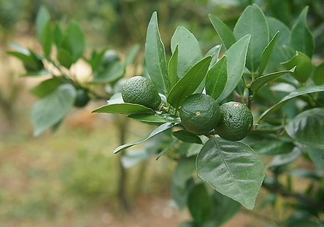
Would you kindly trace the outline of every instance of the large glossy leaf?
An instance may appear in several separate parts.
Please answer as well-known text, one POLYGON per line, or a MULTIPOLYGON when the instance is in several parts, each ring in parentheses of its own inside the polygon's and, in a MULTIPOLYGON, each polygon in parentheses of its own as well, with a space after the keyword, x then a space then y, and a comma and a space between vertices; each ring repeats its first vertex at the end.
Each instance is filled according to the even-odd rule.
POLYGON ((207 73, 205 85, 206 91, 207 94, 211 96, 215 99, 217 99, 223 91, 225 87, 227 80, 227 58, 228 57, 224 56, 213 66, 209 70, 207 73))
POLYGON ((283 63, 284 66, 288 69, 294 67, 296 67, 295 71, 292 73, 297 80, 301 83, 303 83, 307 81, 307 80, 311 75, 314 68, 314 67, 310 58, 306 55, 301 52, 297 51, 296 55, 292 57, 289 61, 283 63))
POLYGON ((205 77, 211 60, 211 59, 210 55, 197 63, 187 72, 185 76, 184 76, 173 86, 167 99, 170 104, 176 108, 178 108, 182 103, 185 99, 187 97, 193 93, 199 86, 205 77))
POLYGON ((35 103, 32 109, 31 118, 33 124, 34 130, 34 135, 37 136, 45 130, 53 126, 62 120, 67 113, 73 105, 76 95, 76 90, 72 85, 68 84, 64 84, 57 88, 57 90, 44 98, 40 100, 35 103))
POLYGON ((175 50, 178 45, 178 75, 180 78, 185 75, 188 70, 196 63, 202 59, 202 55, 200 47, 198 42, 194 35, 184 27, 180 25, 176 30, 171 40, 171 49, 173 54, 175 50))
POLYGON ((156 85, 158 92, 164 94, 168 94, 170 87, 167 71, 166 57, 164 45, 161 38, 158 27, 157 13, 154 11, 150 20, 147 30, 145 49, 145 58, 147 70, 153 82, 156 85))
POLYGON ((17 58, 21 61, 28 72, 37 72, 43 69, 43 64, 41 60, 31 51, 28 50, 28 53, 21 52, 17 51, 8 51, 7 53, 17 58))
POLYGON ((323 63, 317 66, 314 72, 313 78, 316 85, 323 85, 324 83, 324 61, 323 63))
POLYGON ((153 114, 156 112, 152 109, 139 104, 127 103, 116 103, 114 104, 109 104, 98 108, 92 111, 94 113, 104 113, 123 114, 128 114, 126 115, 135 114, 139 114, 148 113, 153 114))
POLYGON ((125 149, 129 148, 133 146, 138 145, 161 133, 175 126, 177 124, 171 123, 166 123, 159 126, 159 127, 154 130, 146 137, 140 140, 133 142, 122 145, 116 148, 116 149, 112 152, 117 153, 125 149))
POLYGON ((241 38, 248 34, 252 35, 251 36, 247 57, 247 66, 251 72, 255 72, 260 64, 261 55, 263 51, 267 45, 269 41, 269 37, 270 37, 268 24, 265 16, 260 8, 255 4, 252 5, 247 7, 242 14, 239 19, 234 28, 234 34, 237 40, 241 38))
POLYGON ((222 93, 218 99, 220 101, 224 100, 233 91, 240 81, 242 77, 245 66, 247 52, 250 39, 251 35, 246 35, 234 44, 226 51, 224 55, 227 57, 227 81, 224 89, 222 93))
POLYGON ((134 114, 129 116, 131 118, 144 123, 153 124, 160 124, 168 122, 171 123, 179 123, 181 122, 180 117, 167 114, 134 114))
POLYGON ((196 166, 199 177, 210 184, 216 191, 237 201, 249 209, 253 209, 256 197, 258 193, 264 177, 264 169, 262 160, 250 147, 240 142, 233 142, 221 139, 222 138, 210 138, 201 150, 197 157, 197 161, 196 166))
POLYGON ((250 89, 255 93, 263 86, 270 82, 274 81, 275 80, 285 74, 294 72, 295 68, 294 68, 290 70, 285 70, 268 74, 261 76, 254 80, 250 86, 250 89))
POLYGON ((236 39, 232 31, 228 28, 226 24, 224 23, 218 18, 217 17, 210 14, 209 17, 210 20, 212 24, 226 48, 229 49, 236 41, 236 39))
POLYGON ((261 76, 266 68, 267 64, 269 60, 273 50, 276 43, 276 42, 279 32, 277 32, 270 41, 266 47, 263 51, 261 55, 261 59, 258 71, 259 75, 260 76, 261 76))
POLYGON ((50 15, 49 12, 45 6, 41 6, 37 13, 36 20, 36 31, 37 37, 41 42, 42 40, 43 28, 44 28, 47 23, 48 23, 50 19, 50 15))
POLYGON ((298 20, 297 20, 292 29, 290 37, 290 46, 294 49, 301 52, 305 53, 308 57, 312 58, 312 57, 314 50, 315 45, 314 43, 314 39, 311 32, 308 27, 307 22, 307 17, 308 7, 305 7, 299 16, 298 20))
POLYGON ((201 226, 206 222, 207 222, 210 217, 212 213, 213 206, 212 201, 204 184, 202 183, 197 185, 193 188, 188 196, 188 207, 192 217, 193 217, 194 221, 199 225, 197 226, 201 226))
POLYGON ((174 51, 168 63, 168 72, 170 84, 171 88, 172 87, 177 83, 178 79, 178 46, 177 46, 174 51))
POLYGON ((268 114, 277 110, 281 107, 288 101, 294 98, 307 94, 315 93, 324 91, 324 85, 320 85, 322 86, 317 86, 303 87, 296 90, 290 93, 279 101, 279 102, 274 105, 265 111, 259 118, 258 122, 259 122, 268 114))
POLYGON ((308 110, 303 112, 298 115, 286 125, 285 129, 289 136, 298 142, 309 146, 317 148, 324 149, 324 108, 316 108, 308 110))

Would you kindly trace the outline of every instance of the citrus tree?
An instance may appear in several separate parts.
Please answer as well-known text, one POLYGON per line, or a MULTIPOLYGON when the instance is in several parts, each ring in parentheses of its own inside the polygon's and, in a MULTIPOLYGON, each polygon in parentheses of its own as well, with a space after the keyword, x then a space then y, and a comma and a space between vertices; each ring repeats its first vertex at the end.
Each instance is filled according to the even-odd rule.
POLYGON ((183 26, 177 27, 171 39, 171 55, 169 59, 159 32, 157 15, 155 11, 148 24, 145 47, 145 58, 147 74, 129 79, 124 85, 120 93, 116 94, 103 106, 92 111, 98 113, 124 114, 131 118, 141 122, 156 125, 155 129, 146 137, 137 141, 121 145, 114 150, 115 154, 128 148, 128 152, 124 159, 124 164, 129 166, 146 158, 166 156, 177 162, 172 181, 172 197, 180 209, 188 207, 193 220, 182 223, 181 227, 194 226, 220 226, 240 210, 241 205, 248 210, 254 209, 261 186, 269 193, 261 197, 256 210, 267 204, 274 213, 267 218, 272 226, 323 226, 324 194, 323 168, 324 158, 324 95, 324 65, 321 60, 316 64, 312 62, 315 45, 314 38, 307 24, 307 7, 302 11, 292 27, 288 27, 278 19, 266 17, 258 5, 254 4, 247 7, 239 18, 233 31, 215 15, 208 15, 212 25, 223 42, 211 48, 207 53, 203 53, 195 36, 183 26), (155 141, 133 152, 129 148, 147 141, 155 141), (287 212, 281 215, 275 215, 282 206, 287 212))

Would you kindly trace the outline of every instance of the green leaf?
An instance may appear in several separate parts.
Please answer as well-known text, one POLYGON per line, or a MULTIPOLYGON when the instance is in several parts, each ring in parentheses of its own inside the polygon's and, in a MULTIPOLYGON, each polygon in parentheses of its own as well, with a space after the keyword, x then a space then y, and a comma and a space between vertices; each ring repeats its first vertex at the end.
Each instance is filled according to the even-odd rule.
POLYGON ((98 108, 92 111, 94 113, 103 113, 122 114, 126 114, 128 115, 133 114, 148 113, 153 114, 156 112, 152 109, 139 104, 127 103, 116 103, 114 104, 109 104, 98 108))
POLYGON ((170 88, 170 84, 167 72, 166 57, 164 45, 161 38, 158 27, 157 13, 155 11, 150 20, 147 30, 146 42, 145 47, 145 58, 147 70, 153 82, 156 86, 158 90, 158 92, 164 94, 168 94, 170 88))
POLYGON ((176 49, 177 45, 178 47, 178 77, 180 78, 185 75, 190 68, 195 64, 202 59, 202 55, 200 47, 198 42, 194 35, 184 27, 180 26, 176 30, 171 40, 171 47, 172 53, 174 53, 176 49))
POLYGON ((241 38, 248 34, 252 36, 249 45, 247 56, 247 67, 251 72, 255 72, 260 64, 261 55, 263 51, 267 45, 269 41, 269 36, 270 38, 268 23, 265 16, 260 8, 255 4, 247 7, 243 12, 239 19, 234 28, 234 34, 237 39, 241 38))
POLYGON ((63 34, 59 23, 54 23, 53 32, 53 41, 57 47, 58 48, 60 47, 64 37, 63 38, 63 34))
POLYGON ((167 114, 136 114, 128 116, 133 119, 144 123, 155 124, 159 124, 168 122, 171 123, 179 123, 181 122, 179 117, 167 114))
POLYGON ((129 148, 133 146, 138 145, 161 133, 175 126, 177 124, 171 123, 166 123, 159 126, 159 127, 154 130, 146 137, 140 140, 133 142, 122 145, 116 148, 113 152, 115 154, 125 149, 129 148))
POLYGON ((52 27, 50 21, 44 25, 41 36, 41 41, 43 50, 45 57, 49 58, 51 53, 51 50, 53 39, 52 27))
POLYGON ((172 179, 173 184, 174 184, 178 187, 184 189, 187 185, 187 181, 192 177, 195 170, 195 160, 192 158, 187 158, 185 159, 180 159, 178 162, 173 174, 172 179))
POLYGON ((264 177, 264 169, 262 160, 250 147, 240 142, 233 142, 221 139, 222 138, 210 138, 201 150, 197 157, 197 161, 196 165, 198 176, 202 179, 207 182, 218 192, 240 203, 249 209, 253 209, 256 197, 258 193, 264 177))
POLYGON ((245 66, 247 52, 250 39, 251 35, 246 35, 246 36, 240 39, 227 50, 224 55, 227 57, 227 81, 224 89, 222 93, 218 99, 218 101, 221 101, 225 99, 233 91, 240 81, 242 77, 245 66))
POLYGON ((209 17, 210 20, 212 24, 226 48, 229 49, 236 41, 236 39, 233 33, 227 26, 227 25, 218 18, 217 17, 210 14, 209 17))
POLYGON ((292 29, 290 37, 290 46, 296 50, 296 51, 300 51, 307 55, 308 57, 312 58, 312 57, 314 50, 315 45, 314 41, 314 37, 313 37, 311 32, 308 27, 307 22, 307 18, 308 6, 306 6, 303 10, 299 16, 298 20, 297 20, 292 29))
POLYGON ((311 75, 314 67, 310 58, 306 55, 301 52, 297 52, 295 56, 288 61, 283 63, 282 64, 288 69, 296 66, 296 70, 293 72, 292 73, 297 80, 301 83, 303 83, 307 81, 307 80, 311 75))
POLYGON ((275 44, 269 60, 267 68, 271 71, 277 69, 280 63, 288 60, 291 56, 291 55, 286 48, 283 48, 288 45, 289 41, 290 31, 288 27, 285 24, 278 20, 274 18, 269 17, 267 18, 268 22, 270 31, 270 36, 272 37, 277 33, 279 32, 276 43, 275 44))
POLYGON ((285 70, 268 74, 261 76, 254 80, 250 86, 250 89, 255 93, 257 93, 260 88, 268 83, 273 81, 285 74, 289 73, 293 73, 295 69, 296 68, 293 68, 289 70, 285 70))
POLYGON ((221 45, 216 45, 207 52, 206 56, 211 56, 212 58, 210 65, 210 68, 217 62, 221 48, 221 45))
POLYGON ((315 93, 324 91, 324 85, 320 85, 322 86, 317 86, 303 87, 296 90, 290 93, 279 101, 279 102, 274 105, 265 111, 259 118, 258 122, 259 122, 268 114, 277 110, 281 107, 288 101, 294 98, 307 94, 315 93))
MULTIPOLYGON (((27 53, 18 51, 8 51, 7 53, 21 60, 28 74, 32 73, 36 73, 43 70, 44 68, 42 61, 39 56, 34 53, 34 52, 30 50, 26 50, 28 51, 27 53)), ((37 75, 39 74, 34 74, 37 75)))
POLYGON ((37 136, 47 129, 53 126, 64 118, 68 111, 70 110, 74 103, 76 95, 76 90, 72 85, 68 84, 64 84, 59 86, 56 91, 47 96, 40 100, 35 103, 32 109, 31 118, 33 124, 34 130, 34 135, 37 136))
POLYGON ((207 72, 205 87, 206 87, 206 93, 211 96, 215 99, 217 100, 217 99, 223 91, 225 87, 227 80, 227 58, 228 57, 224 56, 207 72))
POLYGON ((45 80, 38 84, 37 86, 32 89, 31 88, 31 93, 41 98, 42 98, 52 93, 53 92, 63 83, 62 80, 56 77, 52 77, 52 78, 45 80))
POLYGON ((191 143, 202 144, 202 142, 198 135, 192 133, 185 130, 178 130, 180 131, 176 131, 172 133, 174 137, 175 136, 178 139, 184 142, 191 143))
POLYGON ((63 43, 66 42, 67 48, 68 46, 67 50, 69 50, 71 55, 73 56, 74 62, 78 60, 82 55, 85 48, 85 42, 84 35, 79 25, 75 22, 71 22, 68 27, 66 33, 65 41, 63 41, 63 43))
POLYGON ((176 108, 178 108, 182 103, 185 99, 187 97, 193 93, 199 86, 205 77, 211 60, 211 56, 208 56, 203 59, 197 63, 187 72, 185 76, 184 76, 173 86, 167 99, 170 104, 176 108))
POLYGON ((285 129, 288 135, 295 140, 300 143, 306 145, 320 149, 324 149, 324 108, 315 108, 313 109, 307 110, 303 112, 298 115, 286 125, 285 129))
POLYGON ((310 148, 309 146, 305 148, 310 158, 314 164, 316 168, 316 169, 320 170, 324 170, 324 149, 319 149, 311 147, 310 148))
POLYGON ((168 66, 168 72, 170 84, 170 87, 172 87, 177 83, 178 79, 178 47, 177 45, 169 61, 168 66))
POLYGON ((292 220, 288 220, 288 223, 285 224, 286 227, 323 227, 323 224, 319 223, 316 222, 312 220, 307 217, 299 217, 297 218, 292 218, 292 220))
POLYGON ((276 155, 273 159, 268 165, 268 168, 273 167, 281 166, 289 164, 296 160, 302 154, 300 149, 297 147, 295 147, 290 153, 284 154, 276 155))
POLYGON ((69 69, 74 62, 75 62, 72 55, 69 53, 71 52, 69 52, 64 49, 58 49, 57 56, 57 58, 60 64, 65 67, 69 69))
POLYGON ((315 71, 314 72, 313 79, 316 85, 323 85, 324 83, 324 61, 323 63, 316 67, 315 71))
POLYGON ((217 225, 211 225, 214 226, 220 226, 224 223, 226 222, 233 217, 236 213, 240 211, 241 205, 237 202, 233 200, 228 197, 221 194, 215 191, 213 195, 214 211, 212 215, 213 219, 217 219, 216 220, 217 225))
POLYGON ((111 64, 102 70, 101 70, 94 72, 93 77, 93 81, 91 82, 98 83, 110 83, 115 81, 122 77, 124 75, 125 71, 124 65, 120 62, 118 61, 111 64))
POLYGON ((140 49, 140 45, 138 44, 136 44, 132 46, 129 50, 126 55, 125 64, 126 67, 130 65, 134 60, 140 49))
POLYGON ((258 71, 259 75, 260 76, 261 76, 266 68, 267 64, 268 64, 269 60, 274 48, 279 32, 277 32, 270 41, 266 47, 263 51, 261 55, 261 59, 258 71))
POLYGON ((276 140, 262 141, 256 143, 252 145, 251 144, 251 148, 257 152, 257 153, 265 155, 272 155, 285 154, 289 152, 293 149, 294 145, 291 143, 286 142, 284 141, 276 140))
POLYGON ((212 213, 213 205, 211 201, 211 199, 205 186, 202 182, 201 184, 196 185, 191 191, 188 196, 188 207, 191 214, 196 224, 197 222, 198 226, 200 226, 206 222, 207 222, 210 217, 212 213))
POLYGON ((49 12, 45 6, 41 6, 37 13, 36 20, 36 31, 38 39, 42 42, 43 38, 42 37, 44 32, 43 30, 46 25, 50 20, 50 16, 49 12))

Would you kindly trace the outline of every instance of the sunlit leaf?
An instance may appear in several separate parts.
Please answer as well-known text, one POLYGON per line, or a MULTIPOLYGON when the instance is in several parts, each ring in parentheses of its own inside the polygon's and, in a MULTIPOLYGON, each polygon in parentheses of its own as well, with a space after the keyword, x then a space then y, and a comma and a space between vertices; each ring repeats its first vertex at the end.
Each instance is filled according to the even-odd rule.
POLYGON ((227 25, 218 18, 217 17, 210 14, 209 17, 210 20, 212 24, 222 41, 222 42, 228 50, 236 41, 236 39, 233 33, 227 26, 227 25))

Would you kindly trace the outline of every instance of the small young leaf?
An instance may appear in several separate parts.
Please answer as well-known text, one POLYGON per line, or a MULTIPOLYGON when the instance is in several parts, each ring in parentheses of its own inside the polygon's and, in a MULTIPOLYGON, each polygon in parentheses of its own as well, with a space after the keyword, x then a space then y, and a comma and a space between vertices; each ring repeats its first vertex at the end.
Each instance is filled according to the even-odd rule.
POLYGON ((188 207, 191 214, 194 220, 198 225, 198 226, 202 226, 205 222, 207 222, 210 217, 212 213, 213 205, 207 190, 204 184, 202 183, 197 185, 191 190, 191 191, 188 196, 188 207))
POLYGON ((227 25, 218 18, 217 17, 210 14, 209 17, 210 20, 213 26, 221 39, 223 44, 225 45, 226 49, 229 49, 236 41, 236 39, 233 33, 227 26, 227 25))
POLYGON ((49 58, 51 53, 51 50, 53 39, 52 27, 50 21, 44 25, 41 36, 41 41, 43 50, 45 57, 49 58))
POLYGON ((324 108, 316 108, 308 110, 303 112, 298 115, 291 121, 286 125, 285 129, 288 135, 292 138, 299 143, 320 149, 324 149, 324 120, 323 122, 324 114, 324 108))
POLYGON ((178 74, 179 78, 180 78, 186 74, 186 73, 191 67, 193 65, 202 59, 202 55, 200 47, 198 42, 194 35, 184 27, 180 26, 176 30, 171 40, 171 47, 172 53, 174 53, 176 49, 177 45, 178 47, 178 74))
POLYGON ((219 45, 216 45, 207 52, 206 56, 211 56, 212 58, 209 68, 210 68, 217 62, 221 48, 223 46, 219 45))
POLYGON ((315 44, 314 43, 314 37, 313 37, 311 32, 308 27, 307 22, 307 18, 308 6, 306 6, 303 10, 299 16, 298 20, 297 20, 292 29, 290 37, 290 46, 297 51, 300 51, 307 55, 311 59, 314 51, 315 44))
POLYGON ((270 41, 266 47, 263 51, 261 57, 261 59, 258 71, 260 77, 262 75, 266 67, 272 53, 274 47, 276 43, 276 42, 279 32, 277 32, 270 41))
POLYGON ((126 67, 130 65, 134 60, 140 49, 140 45, 138 44, 136 44, 131 47, 126 55, 125 64, 126 67))
POLYGON ((84 35, 79 25, 75 22, 71 22, 68 26, 66 33, 62 42, 62 48, 69 52, 73 59, 73 63, 77 61, 82 55, 85 48, 85 42, 84 35))
POLYGON ((170 84, 167 72, 166 57, 164 45, 161 38, 158 27, 157 13, 154 11, 150 20, 147 30, 145 49, 145 58, 147 70, 151 79, 156 86, 158 90, 158 92, 164 94, 164 95, 168 94, 170 88, 170 84))
POLYGON ((242 14, 238 20, 234 28, 234 34, 237 39, 241 38, 248 34, 252 36, 249 45, 247 56, 247 68, 252 72, 256 72, 257 69, 260 63, 261 55, 263 51, 269 42, 269 36, 270 38, 268 23, 265 16, 260 8, 255 4, 247 7, 242 14))
POLYGON ((168 66, 168 72, 170 84, 170 87, 172 87, 177 83, 178 79, 178 47, 177 45, 169 61, 168 66))
POLYGON ((324 85, 320 85, 322 86, 317 86, 303 87, 296 90, 292 92, 283 98, 277 103, 265 111, 259 118, 258 122, 259 122, 266 116, 270 113, 275 111, 279 109, 281 107, 288 101, 294 98, 307 94, 315 93, 320 92, 324 92, 324 85))
POLYGON ((294 67, 293 69, 276 72, 264 75, 254 80, 250 86, 250 88, 254 93, 258 93, 257 92, 260 88, 268 83, 273 81, 280 77, 280 76, 284 75, 288 73, 293 73, 295 69, 294 67))
POLYGON ((206 93, 211 96, 215 99, 217 99, 223 91, 225 87, 227 79, 227 57, 223 56, 207 73, 205 87, 206 85, 206 93))
POLYGON ((37 86, 32 89, 31 88, 31 93, 32 93, 37 96, 41 98, 42 98, 52 93, 53 92, 63 83, 62 80, 61 80, 56 77, 54 77, 43 81, 37 85, 37 86))
POLYGON ((179 118, 180 117, 170 115, 168 114, 136 114, 128 116, 133 119, 144 123, 153 124, 157 124, 168 123, 179 123, 181 122, 179 118))
POLYGON ((42 39, 43 33, 43 29, 49 21, 50 19, 50 15, 48 10, 45 6, 41 6, 39 10, 38 11, 36 18, 36 31, 38 39, 41 41, 44 39, 42 39))
POLYGON ((34 130, 34 135, 37 136, 45 130, 53 126, 62 120, 67 113, 73 105, 76 95, 76 90, 72 85, 68 84, 64 84, 59 86, 56 91, 47 96, 40 100, 35 103, 32 109, 31 118, 33 124, 34 130))
POLYGON ((316 67, 315 71, 314 72, 313 79, 316 85, 320 85, 324 84, 324 61, 323 63, 316 67))
POLYGON ((60 64, 65 67, 69 69, 74 62, 75 62, 72 55, 69 53, 71 52, 69 52, 64 49, 58 49, 57 56, 57 58, 60 64))
POLYGON ((243 205, 248 209, 253 209, 256 197, 258 193, 264 177, 264 169, 262 160, 250 147, 240 142, 235 142, 224 140, 220 138, 210 138, 201 150, 197 157, 196 168, 199 177, 210 184, 216 191, 237 201, 243 205))
POLYGON ((224 89, 222 93, 218 99, 220 101, 224 100, 229 95, 230 95, 240 81, 245 67, 247 51, 248 50, 248 46, 250 39, 251 35, 246 35, 234 44, 226 51, 224 55, 227 57, 227 81, 224 89))
POLYGON ((199 86, 205 77, 211 60, 210 56, 203 59, 197 63, 187 72, 185 76, 184 76, 173 86, 167 99, 170 104, 176 108, 178 108, 182 103, 185 99, 187 97, 193 93, 199 86))
POLYGON ((92 111, 94 113, 104 113, 123 114, 128 114, 126 115, 135 114, 146 113, 153 114, 156 112, 152 109, 139 104, 127 103, 117 103, 115 104, 109 104, 98 108, 92 111))
POLYGON ((175 126, 177 124, 171 123, 166 123, 159 126, 159 127, 154 130, 146 137, 140 140, 130 143, 125 144, 118 147, 112 152, 115 153, 115 154, 123 150, 133 146, 138 145, 157 135, 175 126))
POLYGON ((184 142, 191 143, 202 144, 202 142, 198 135, 192 133, 185 130, 178 130, 180 131, 176 131, 172 133, 174 137, 175 136, 178 139, 184 142))
POLYGON ((324 170, 324 149, 317 149, 309 146, 305 148, 307 153, 317 169, 320 170, 324 170))
POLYGON ((307 80, 311 75, 313 71, 314 67, 311 60, 308 56, 301 52, 297 52, 295 56, 288 61, 283 63, 282 64, 288 69, 296 66, 296 70, 293 72, 292 73, 297 80, 301 83, 303 83, 307 81, 307 80))

